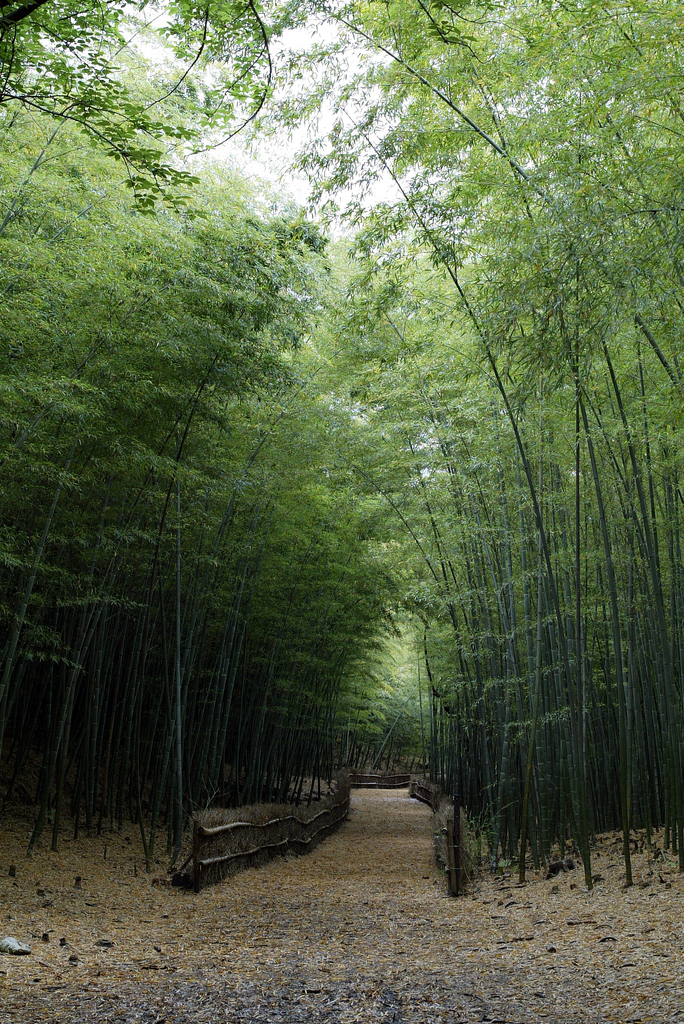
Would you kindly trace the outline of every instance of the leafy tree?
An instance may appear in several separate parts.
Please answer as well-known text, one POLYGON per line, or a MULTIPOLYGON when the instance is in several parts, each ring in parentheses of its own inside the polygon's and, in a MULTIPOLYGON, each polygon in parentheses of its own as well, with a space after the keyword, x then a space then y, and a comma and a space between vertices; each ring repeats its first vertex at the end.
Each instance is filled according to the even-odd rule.
POLYGON ((59 123, 77 124, 91 141, 125 164, 140 209, 152 210, 159 197, 182 201, 182 189, 197 183, 196 177, 179 165, 178 157, 191 149, 200 150, 235 132, 260 109, 269 90, 271 67, 269 32, 255 0, 222 0, 201 4, 173 1, 158 8, 143 4, 135 11, 118 0, 76 5, 61 1, 31 0, 27 3, 3 3, 0 9, 0 108, 10 120, 17 109, 40 111, 59 123), (143 59, 143 53, 162 49, 164 62, 143 59), (143 85, 133 66, 141 64, 150 84, 143 85))

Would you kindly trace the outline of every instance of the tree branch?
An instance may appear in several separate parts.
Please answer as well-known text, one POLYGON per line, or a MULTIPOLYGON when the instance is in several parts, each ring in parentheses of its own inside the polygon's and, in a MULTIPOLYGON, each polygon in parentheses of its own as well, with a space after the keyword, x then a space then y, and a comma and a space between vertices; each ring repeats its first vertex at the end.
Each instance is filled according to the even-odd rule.
POLYGON ((9 14, 0 16, 0 29, 8 28, 14 25, 28 17, 33 13, 44 5, 49 0, 35 0, 33 2, 23 5, 9 14))

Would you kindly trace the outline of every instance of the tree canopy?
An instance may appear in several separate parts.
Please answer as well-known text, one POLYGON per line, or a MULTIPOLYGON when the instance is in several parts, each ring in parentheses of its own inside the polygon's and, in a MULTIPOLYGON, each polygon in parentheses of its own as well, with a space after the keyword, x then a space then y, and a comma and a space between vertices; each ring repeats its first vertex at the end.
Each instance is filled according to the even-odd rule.
POLYGON ((0 18, 0 107, 10 119, 17 109, 41 112, 54 122, 54 131, 63 121, 80 127, 87 139, 124 165, 139 209, 151 211, 159 199, 181 204, 197 178, 185 165, 187 154, 211 147, 235 133, 260 110, 269 91, 271 78, 270 33, 254 0, 222 0, 201 4, 176 0, 156 6, 144 3, 132 6, 116 0, 75 4, 70 0, 31 0, 27 3, 2 3, 0 18))

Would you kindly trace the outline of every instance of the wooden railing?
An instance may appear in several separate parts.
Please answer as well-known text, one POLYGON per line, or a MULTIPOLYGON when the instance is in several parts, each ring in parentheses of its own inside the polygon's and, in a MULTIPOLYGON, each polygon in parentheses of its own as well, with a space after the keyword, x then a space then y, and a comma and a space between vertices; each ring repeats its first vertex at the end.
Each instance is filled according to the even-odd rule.
POLYGON ((207 869, 219 865, 226 865, 244 859, 252 858, 262 853, 285 853, 291 847, 306 848, 325 832, 334 829, 347 817, 350 797, 346 796, 341 802, 319 812, 308 820, 292 814, 260 824, 239 821, 212 827, 203 826, 198 821, 194 821, 193 844, 193 886, 195 892, 199 892, 204 884, 207 869), (265 841, 248 849, 211 856, 204 855, 208 847, 218 838, 243 833, 247 829, 264 836, 265 841), (269 841, 267 829, 281 834, 284 827, 300 833, 269 841), (310 827, 325 818, 329 819, 310 832, 310 827))
POLYGON ((429 805, 434 812, 438 803, 441 790, 437 790, 427 781, 411 780, 409 788, 409 796, 417 799, 429 805))
MULTIPOLYGON (((440 829, 443 840, 449 891, 451 895, 458 896, 461 890, 461 809, 459 796, 455 795, 453 799, 453 816, 447 815, 445 826, 440 829)), ((432 784, 426 780, 414 780, 410 782, 409 795, 429 805, 434 812, 439 812, 441 817, 452 800, 442 793, 440 786, 432 784)), ((435 839, 439 840, 439 832, 435 839)))
POLYGON ((408 786, 411 778, 410 774, 393 774, 349 772, 349 783, 352 788, 404 788, 408 786))

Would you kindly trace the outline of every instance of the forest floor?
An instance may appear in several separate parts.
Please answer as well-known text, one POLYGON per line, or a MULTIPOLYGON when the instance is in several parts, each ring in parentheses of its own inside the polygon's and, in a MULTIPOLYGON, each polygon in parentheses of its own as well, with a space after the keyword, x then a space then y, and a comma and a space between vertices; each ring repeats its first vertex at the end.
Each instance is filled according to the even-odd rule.
POLYGON ((650 876, 644 854, 635 857, 636 886, 622 889, 620 851, 607 836, 593 866, 604 878, 588 893, 578 869, 549 882, 535 875, 523 888, 507 877, 479 879, 465 896, 450 899, 434 863, 430 811, 401 792, 354 792, 349 822, 306 857, 286 857, 241 873, 197 895, 160 884, 160 878, 144 874, 136 831, 62 842, 60 852, 37 851, 30 862, 24 856, 30 828, 29 818, 6 822, 0 834, 0 929, 33 947, 30 957, 0 956, 0 1024, 111 1024, 345 1024, 505 1022, 564 1024, 604 1022, 681 1022, 684 1018, 684 882, 671 863, 661 863, 650 876), (16 878, 8 877, 9 862, 16 864, 16 878))

